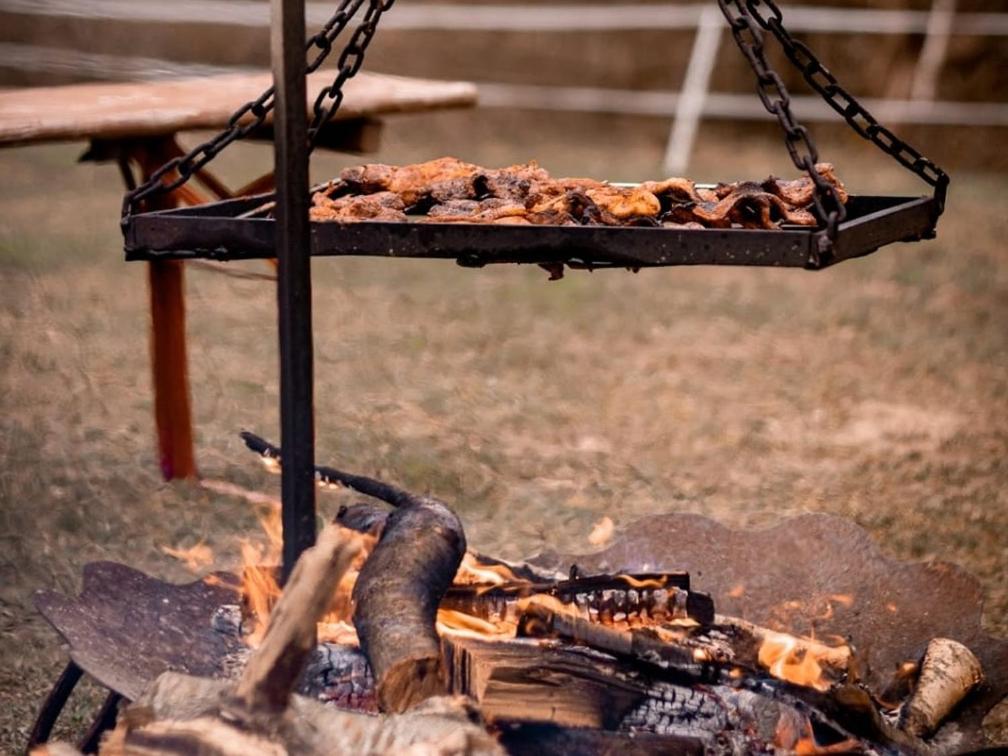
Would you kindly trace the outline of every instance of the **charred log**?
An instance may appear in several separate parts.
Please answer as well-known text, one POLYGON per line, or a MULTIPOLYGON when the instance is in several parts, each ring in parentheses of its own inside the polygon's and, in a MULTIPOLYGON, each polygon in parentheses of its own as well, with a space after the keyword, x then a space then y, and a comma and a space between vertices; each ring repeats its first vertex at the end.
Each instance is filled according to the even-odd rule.
POLYGON ((361 571, 353 592, 355 604, 354 624, 375 676, 379 704, 384 711, 402 712, 426 698, 446 692, 439 640, 435 628, 436 613, 441 599, 451 584, 465 551, 465 539, 460 521, 446 505, 433 498, 419 497, 390 515, 377 545, 361 571))
MULTIPOLYGON (((454 585, 448 590, 441 607, 461 611, 484 619, 517 621, 522 600, 535 596, 548 596, 573 607, 584 617, 605 624, 633 623, 639 621, 692 620, 703 625, 713 623, 715 616, 714 605, 710 596, 689 590, 689 575, 685 573, 648 573, 612 575, 575 576, 568 580, 516 580, 489 587, 485 586, 454 585)), ((478 562, 491 563, 483 557, 478 557, 478 562)))
POLYGON ((646 630, 622 630, 589 621, 562 611, 557 611, 533 600, 528 605, 518 623, 518 637, 550 637, 585 646, 619 657, 629 657, 657 665, 684 678, 689 683, 710 682, 718 678, 718 669, 709 665, 709 653, 701 649, 694 650, 662 641, 646 630))
MULTIPOLYGON (((445 676, 435 624, 438 605, 451 584, 467 547, 461 522, 448 505, 432 497, 417 495, 383 482, 326 467, 317 467, 317 477, 324 482, 339 484, 386 502, 396 508, 386 519, 378 542, 359 574, 353 593, 355 605, 354 624, 373 673, 380 708, 388 712, 402 712, 425 699, 446 693, 445 676)), ((250 449, 279 462, 282 456, 279 448, 248 432, 241 435, 250 449)))

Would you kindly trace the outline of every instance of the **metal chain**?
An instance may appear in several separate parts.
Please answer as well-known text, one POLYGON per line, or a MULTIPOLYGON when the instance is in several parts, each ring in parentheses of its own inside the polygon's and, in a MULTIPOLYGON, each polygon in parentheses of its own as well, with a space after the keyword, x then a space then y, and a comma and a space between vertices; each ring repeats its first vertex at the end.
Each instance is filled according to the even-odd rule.
POLYGON ((308 128, 309 150, 313 149, 320 129, 331 119, 342 103, 344 95, 343 86, 348 79, 356 75, 363 63, 366 49, 375 33, 382 14, 390 9, 396 0, 371 0, 362 22, 355 30, 350 40, 341 53, 338 62, 338 73, 333 83, 319 91, 313 106, 313 118, 308 128))
POLYGON ((790 108, 790 96, 782 79, 770 66, 765 57, 762 30, 749 13, 743 0, 717 0, 736 42, 757 77, 757 93, 767 111, 776 116, 784 133, 786 147, 795 166, 808 174, 816 189, 813 198, 815 212, 827 235, 829 241, 835 240, 838 226, 846 218, 846 212, 836 188, 822 177, 815 168, 819 160, 818 151, 807 129, 796 120, 790 108))
MULTIPOLYGON (((313 149, 318 132, 338 110, 343 98, 342 86, 359 71, 363 63, 365 51, 375 32, 379 17, 392 6, 395 0, 341 0, 340 5, 318 33, 312 36, 306 44, 306 53, 316 53, 306 64, 306 73, 312 73, 318 69, 331 53, 335 41, 364 3, 369 4, 363 20, 338 58, 339 70, 334 82, 320 92, 314 104, 312 121, 309 130, 309 152, 313 149)), ((275 87, 271 86, 256 99, 246 103, 230 116, 225 129, 206 142, 197 146, 185 155, 174 158, 157 169, 144 183, 127 193, 123 202, 122 214, 124 221, 142 201, 156 195, 167 194, 181 186, 233 142, 244 138, 262 126, 275 104, 275 87), (174 170, 178 175, 170 180, 165 180, 174 170)))
POLYGON ((773 0, 745 0, 749 12, 761 27, 771 32, 779 42, 788 58, 801 73, 808 84, 823 97, 826 102, 844 118, 854 131, 877 146, 883 151, 934 188, 934 197, 939 215, 943 212, 950 178, 944 171, 914 148, 899 138, 890 130, 881 124, 848 92, 805 44, 793 38, 783 25, 783 14, 773 0), (763 14, 760 9, 761 5, 766 7, 769 16, 763 14))
POLYGON ((814 202, 816 212, 824 226, 829 240, 835 239, 837 226, 845 218, 845 210, 834 187, 823 179, 814 169, 819 154, 806 128, 796 121, 790 109, 790 98, 781 78, 766 61, 763 45, 763 30, 770 31, 778 41, 789 59, 806 81, 835 110, 841 114, 854 131, 877 146, 934 188, 934 198, 938 216, 944 211, 949 177, 944 171, 880 123, 848 92, 805 44, 793 38, 784 26, 782 12, 773 0, 717 0, 737 44, 756 74, 758 94, 766 109, 777 117, 785 134, 785 142, 794 164, 808 173, 816 187, 814 202))

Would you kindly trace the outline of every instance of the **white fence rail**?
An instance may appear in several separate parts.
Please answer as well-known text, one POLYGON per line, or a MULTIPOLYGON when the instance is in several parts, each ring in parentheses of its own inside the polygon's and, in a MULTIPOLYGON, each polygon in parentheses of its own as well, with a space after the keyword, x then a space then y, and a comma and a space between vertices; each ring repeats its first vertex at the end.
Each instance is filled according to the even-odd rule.
MULTIPOLYGON (((761 119, 770 118, 753 95, 710 92, 710 78, 719 54, 725 23, 713 0, 704 3, 669 3, 642 5, 462 5, 401 3, 381 21, 383 28, 405 30, 560 32, 696 29, 696 33, 681 92, 666 92, 480 83, 480 102, 483 107, 507 107, 665 116, 673 118, 664 164, 671 173, 685 173, 702 118, 761 119)), ((952 35, 1008 36, 1008 13, 957 13, 955 0, 934 0, 930 11, 791 6, 784 8, 788 27, 797 32, 892 35, 901 33, 925 36, 908 100, 864 100, 864 104, 882 121, 941 125, 1008 126, 1008 103, 934 101, 934 93, 952 35)), ((269 4, 261 0, 175 0, 169 3, 128 0, 0 0, 0 11, 25 15, 165 24, 184 23, 262 28, 269 24, 269 4)), ((125 70, 143 78, 218 72, 226 69, 142 58, 132 58, 0 42, 0 66, 59 72, 83 69, 96 78, 120 78, 125 70)), ((793 97, 796 116, 811 121, 837 119, 836 114, 816 97, 793 97)), ((331 2, 308 2, 308 26, 320 26, 333 10, 331 2)))

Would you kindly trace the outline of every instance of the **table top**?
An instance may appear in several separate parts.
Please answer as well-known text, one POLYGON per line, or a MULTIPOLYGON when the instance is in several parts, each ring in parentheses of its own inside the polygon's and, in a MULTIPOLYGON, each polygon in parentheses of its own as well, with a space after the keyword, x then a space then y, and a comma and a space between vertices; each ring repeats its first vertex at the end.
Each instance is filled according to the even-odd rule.
MULTIPOLYGON (((270 73, 231 74, 195 79, 177 79, 151 82, 93 83, 0 91, 0 146, 97 138, 107 139, 164 135, 186 130, 223 128, 231 114, 243 104, 258 97, 273 82, 270 73)), ((441 81, 363 72, 345 84, 345 100, 334 118, 343 120, 370 116, 474 106, 477 96, 475 84, 458 81, 441 81)), ((333 80, 330 72, 319 72, 308 76, 308 100, 313 102, 317 93, 333 80)))

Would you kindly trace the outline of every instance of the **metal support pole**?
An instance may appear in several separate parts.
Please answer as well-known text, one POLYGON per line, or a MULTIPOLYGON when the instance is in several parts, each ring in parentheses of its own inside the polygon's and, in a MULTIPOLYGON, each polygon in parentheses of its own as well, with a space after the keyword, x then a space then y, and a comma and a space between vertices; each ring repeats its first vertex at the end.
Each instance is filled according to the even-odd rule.
POLYGON ((276 97, 274 124, 274 146, 276 186, 276 236, 279 326, 281 443, 283 452, 282 479, 283 575, 285 581, 301 553, 315 543, 316 530, 314 463, 313 354, 308 173, 305 35, 305 0, 272 0, 271 51, 276 97))

